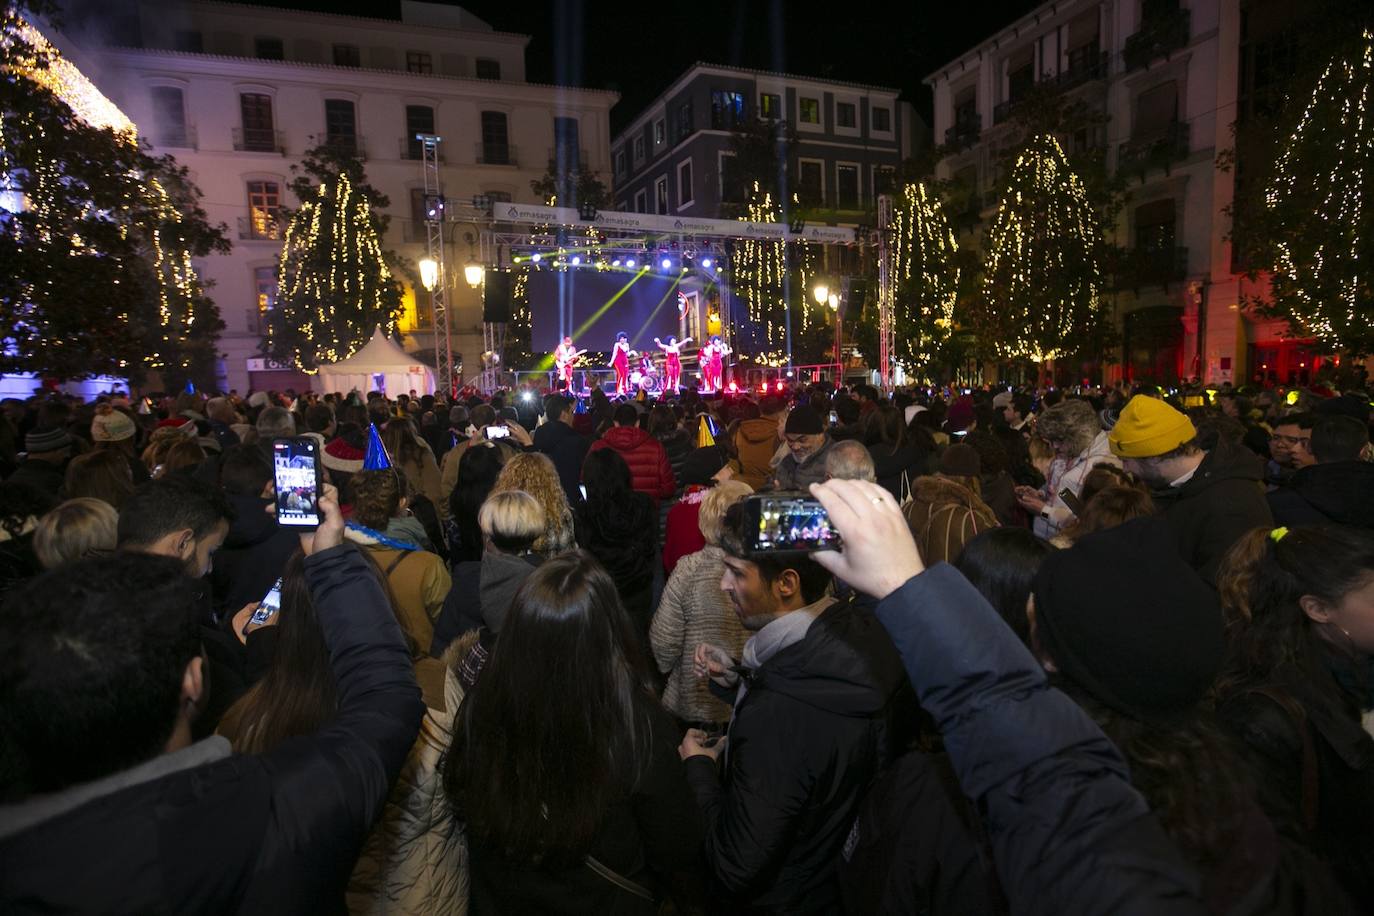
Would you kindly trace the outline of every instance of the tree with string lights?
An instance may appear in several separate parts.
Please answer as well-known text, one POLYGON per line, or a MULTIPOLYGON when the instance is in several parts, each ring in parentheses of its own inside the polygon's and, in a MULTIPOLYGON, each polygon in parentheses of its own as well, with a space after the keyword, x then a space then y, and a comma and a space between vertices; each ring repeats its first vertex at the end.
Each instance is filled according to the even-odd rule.
POLYGON ((1366 29, 1352 47, 1330 60, 1305 102, 1276 160, 1266 191, 1263 209, 1244 226, 1250 243, 1260 249, 1264 264, 1271 266, 1269 297, 1257 297, 1252 303, 1266 316, 1286 319, 1296 336, 1312 337, 1329 348, 1361 356, 1374 352, 1374 279, 1369 265, 1374 238, 1374 31, 1366 29))
POLYGON ((140 149, 134 125, 27 21, 21 8, 10 3, 0 24, 0 155, 0 261, 7 265, 0 278, 0 371, 26 371, 59 381, 111 374, 141 386, 154 371, 165 388, 180 388, 187 380, 212 387, 222 320, 191 265, 191 258, 230 250, 221 226, 210 226, 200 205, 200 193, 170 157, 153 158, 140 149))
POLYGON ((928 367, 938 347, 948 338, 953 326, 955 300, 958 296, 960 279, 959 250, 953 231, 939 200, 922 182, 904 184, 900 194, 895 196, 892 219, 892 241, 895 302, 894 315, 897 358, 913 369, 928 367))
POLYGON ((391 335, 401 309, 402 288, 388 263, 396 261, 380 245, 388 220, 382 212, 389 199, 367 183, 362 161, 347 151, 324 144, 306 152, 290 187, 302 204, 292 214, 286 229, 278 271, 278 295, 274 308, 267 313, 268 336, 264 346, 270 355, 308 370, 346 358, 364 345, 378 326, 391 335))
POLYGON ((982 285, 969 316, 982 344, 1003 359, 1043 362, 1100 349, 1109 324, 1104 315, 1103 286, 1104 246, 1101 219, 1079 177, 1070 169, 1060 143, 1049 133, 1032 138, 1018 157, 1008 179, 986 239, 982 285))

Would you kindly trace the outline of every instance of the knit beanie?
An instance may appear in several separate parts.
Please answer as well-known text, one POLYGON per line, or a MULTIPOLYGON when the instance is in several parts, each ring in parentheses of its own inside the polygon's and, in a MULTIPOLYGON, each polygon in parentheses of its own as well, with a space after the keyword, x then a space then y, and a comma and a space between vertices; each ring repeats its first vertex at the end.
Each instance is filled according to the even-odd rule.
POLYGON ((820 416, 813 407, 808 404, 795 406, 788 415, 783 433, 791 435, 814 435, 824 433, 824 428, 820 416))
POLYGON ((117 410, 112 410, 107 413, 95 416, 92 422, 91 433, 94 442, 115 442, 129 439, 134 436, 136 429, 134 422, 123 413, 117 410))
POLYGON ((1166 454, 1197 437, 1196 428, 1187 416, 1161 400, 1144 395, 1135 395, 1121 412, 1116 423, 1108 434, 1109 445, 1114 454, 1123 458, 1148 458, 1166 454))
POLYGON ((73 445, 73 440, 64 428, 35 429, 27 433, 25 437, 25 452, 38 454, 58 451, 73 445))
POLYGON ((1084 537, 1068 550, 1053 551, 1044 558, 1033 583, 1037 638, 1059 671, 1103 704, 1144 722, 1167 723, 1191 710, 1204 696, 1219 669, 1224 648, 1223 619, 1216 594, 1182 558, 1165 522, 1158 518, 1142 518, 1084 537))
POLYGON ((694 449, 687 455, 682 467, 680 483, 684 486, 697 485, 709 485, 713 477, 725 466, 726 457, 721 446, 708 446, 694 449))

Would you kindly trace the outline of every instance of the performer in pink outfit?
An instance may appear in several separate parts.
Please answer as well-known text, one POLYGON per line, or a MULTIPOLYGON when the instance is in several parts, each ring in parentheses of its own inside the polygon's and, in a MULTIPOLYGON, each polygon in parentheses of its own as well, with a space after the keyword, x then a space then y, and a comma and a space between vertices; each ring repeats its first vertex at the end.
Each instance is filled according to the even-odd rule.
POLYGON ((612 358, 608 366, 615 370, 616 380, 616 395, 622 395, 627 394, 629 390, 629 357, 639 355, 629 347, 627 332, 622 331, 617 333, 612 353, 612 358))
POLYGON ((573 373, 573 366, 577 358, 587 351, 574 349, 571 336, 565 336, 562 343, 555 349, 554 357, 559 379, 564 390, 571 395, 573 391, 572 377, 573 373))
POLYGON ((670 335, 667 345, 655 337, 654 342, 666 355, 665 378, 665 391, 670 390, 675 394, 680 392, 681 360, 681 348, 686 346, 691 340, 690 336, 679 342, 675 337, 670 335))
POLYGON ((723 357, 731 352, 731 348, 724 344, 718 336, 712 336, 707 346, 699 351, 698 356, 705 392, 716 392, 721 390, 723 381, 723 357))

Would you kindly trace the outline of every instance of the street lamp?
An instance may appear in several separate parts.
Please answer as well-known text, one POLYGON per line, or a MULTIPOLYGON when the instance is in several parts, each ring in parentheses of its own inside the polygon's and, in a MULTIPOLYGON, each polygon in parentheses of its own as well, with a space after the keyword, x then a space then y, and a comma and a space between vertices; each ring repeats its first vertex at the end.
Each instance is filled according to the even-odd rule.
POLYGON ((437 285, 438 279, 438 264, 436 260, 430 257, 424 257, 418 263, 422 284, 427 291, 433 291, 437 285))
POLYGON ((464 272, 465 278, 470 287, 476 289, 482 285, 484 277, 484 269, 483 265, 475 261, 469 261, 464 268, 464 272))
POLYGON ((827 298, 827 303, 834 313, 835 321, 835 341, 836 385, 837 389, 843 384, 844 373, 842 358, 842 316, 840 312, 841 297, 831 292, 827 298))
POLYGON ((831 309, 838 311, 840 300, 839 296, 833 293, 828 296, 828 304, 831 309))
POLYGON ((817 284, 812 291, 816 302, 820 305, 826 305, 830 295, 828 286, 823 282, 817 284))

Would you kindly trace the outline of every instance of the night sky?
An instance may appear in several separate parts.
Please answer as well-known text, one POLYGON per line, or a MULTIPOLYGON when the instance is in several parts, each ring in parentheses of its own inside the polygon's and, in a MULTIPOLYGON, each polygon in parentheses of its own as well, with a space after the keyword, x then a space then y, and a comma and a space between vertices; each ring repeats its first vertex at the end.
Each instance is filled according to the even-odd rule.
MULTIPOLYGON (((822 2, 791 0, 703 0, 691 3, 566 0, 559 2, 513 2, 509 0, 467 0, 458 4, 501 30, 532 35, 526 57, 529 80, 617 90, 622 97, 612 113, 612 131, 623 126, 696 60, 896 87, 929 121, 931 97, 920 81, 930 72, 1041 3, 1030 0, 973 0, 964 3, 822 2)), ((356 0, 265 0, 264 4, 399 19, 399 3, 356 0)))

